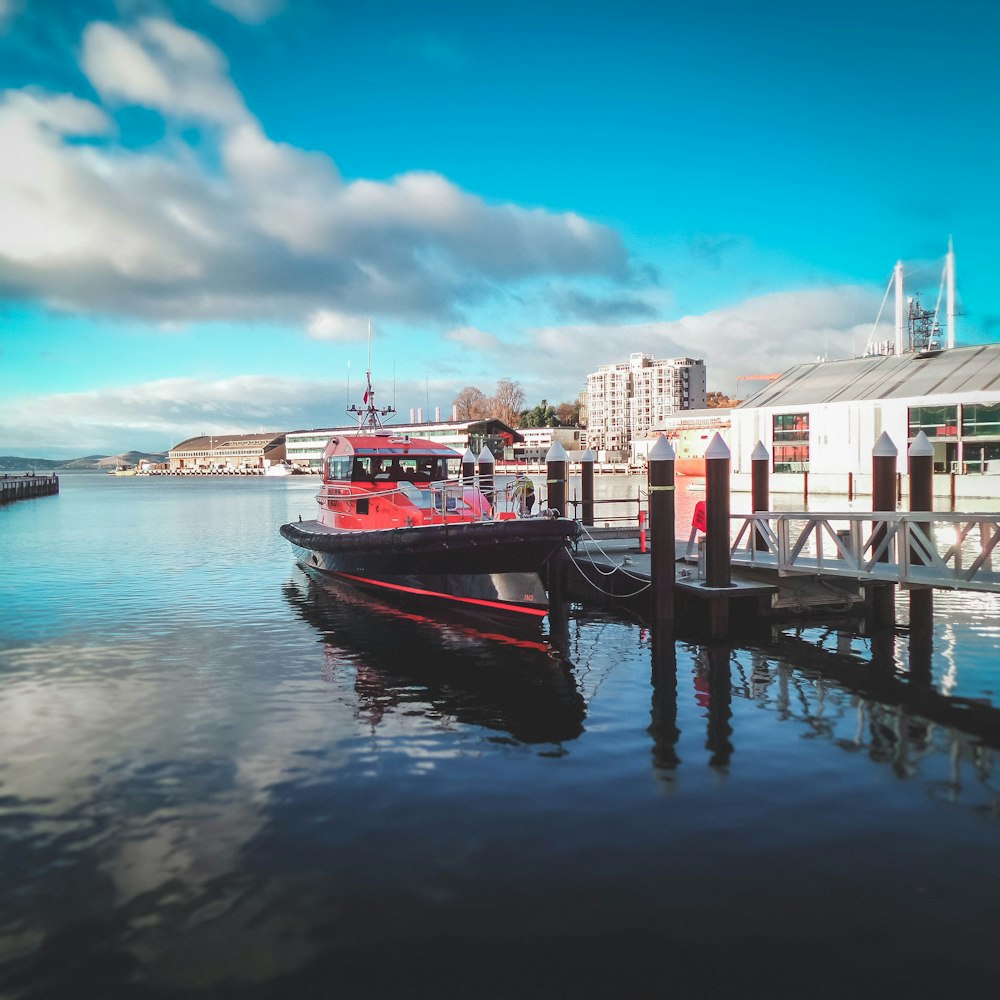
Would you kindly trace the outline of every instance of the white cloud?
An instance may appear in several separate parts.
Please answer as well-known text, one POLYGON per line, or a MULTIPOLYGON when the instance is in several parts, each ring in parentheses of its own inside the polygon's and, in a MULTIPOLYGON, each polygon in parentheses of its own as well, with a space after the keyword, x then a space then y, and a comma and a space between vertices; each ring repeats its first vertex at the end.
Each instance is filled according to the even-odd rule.
POLYGON ((264 22, 285 9, 287 0, 210 0, 213 6, 225 11, 244 23, 256 25, 264 22))
POLYGON ((247 114, 242 98, 227 76, 227 63, 218 49, 196 33, 161 18, 143 18, 128 31, 103 21, 91 23, 84 31, 81 64, 86 75, 103 99, 155 109, 165 114, 223 123, 244 121, 247 114))
POLYGON ((476 351, 497 351, 502 349, 502 341, 495 335, 470 326, 466 326, 452 329, 445 334, 445 340, 462 345, 476 351))
POLYGON ((307 327, 310 336, 317 340, 350 341, 361 340, 367 333, 367 320, 361 317, 340 314, 329 310, 317 310, 309 319, 307 327))
POLYGON ((0 295, 75 311, 138 316, 165 322, 252 317, 304 324, 316 314, 378 314, 387 319, 455 321, 471 306, 518 284, 556 277, 601 276, 618 281, 628 270, 627 254, 616 232, 572 214, 489 204, 437 174, 413 171, 381 183, 362 179, 345 183, 330 157, 269 139, 230 81, 225 57, 206 39, 165 19, 146 17, 125 28, 103 22, 91 24, 84 33, 81 62, 104 106, 57 94, 11 90, 0 96, 0 144, 17 153, 0 164, 0 217, 16 223, 0 236, 0 295), (154 109, 168 122, 165 140, 138 150, 116 135, 110 112, 127 103, 154 109), (196 139, 179 126, 200 125, 196 139))
POLYGON ((729 307, 672 321, 627 325, 600 325, 548 327, 531 330, 528 342, 516 353, 531 359, 530 372, 523 377, 529 398, 549 387, 549 398, 573 398, 585 385, 586 375, 602 364, 624 362, 632 352, 642 351, 660 358, 687 356, 706 361, 709 388, 734 394, 738 376, 782 372, 795 364, 813 362, 821 355, 833 360, 863 353, 881 298, 875 291, 849 286, 836 288, 775 293, 755 297, 729 307))

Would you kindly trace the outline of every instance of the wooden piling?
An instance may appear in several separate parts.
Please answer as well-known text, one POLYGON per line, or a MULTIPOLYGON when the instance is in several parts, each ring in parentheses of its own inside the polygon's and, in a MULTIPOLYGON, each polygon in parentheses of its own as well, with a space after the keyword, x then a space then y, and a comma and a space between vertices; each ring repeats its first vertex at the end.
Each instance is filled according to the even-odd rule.
MULTIPOLYGON (((762 441, 758 441, 751 455, 751 485, 752 509, 753 513, 769 511, 769 466, 770 458, 768 452, 762 441)), ((768 547, 766 537, 757 529, 754 534, 754 551, 767 551, 768 547)))
POLYGON ((564 448, 558 441, 554 441, 546 455, 547 477, 547 507, 557 511, 560 516, 566 516, 566 488, 568 456, 564 448))
POLYGON ((479 488, 492 508, 494 504, 495 490, 494 468, 495 464, 495 458, 488 448, 484 445, 478 457, 479 488))
POLYGON ((706 467, 706 586, 722 588, 731 587, 730 538, 730 477, 731 453, 723 438, 717 431, 705 451, 706 467))
MULTIPOLYGON (((873 512, 889 513, 896 511, 896 480, 897 450, 888 434, 884 431, 873 448, 873 512)), ((892 627, 895 623, 895 584, 874 584, 872 588, 872 613, 873 623, 876 628, 892 627)), ((886 526, 882 524, 874 530, 874 548, 878 547, 888 532, 886 526)), ((889 554, 886 550, 877 561, 889 562, 889 554)))
POLYGON ((648 481, 651 546, 651 591, 654 626, 661 630, 673 628, 676 556, 675 533, 675 453, 666 437, 661 434, 648 453, 648 481))
POLYGON ((586 449, 581 456, 581 520, 584 526, 594 526, 594 465, 597 455, 590 449, 586 449))
POLYGON ((476 467, 476 456, 472 453, 471 449, 467 447, 462 459, 461 466, 461 476, 464 486, 473 486, 476 467))
MULTIPOLYGON (((934 598, 933 587, 912 588, 909 593, 911 640, 911 672, 917 675, 929 674, 929 660, 931 640, 933 632, 934 598)), ((922 430, 915 439, 908 450, 910 511, 933 511, 933 445, 922 430)), ((912 565, 923 565, 925 561, 919 553, 911 550, 910 561, 912 565)), ((919 523, 925 535, 930 536, 931 524, 930 519, 919 523)))

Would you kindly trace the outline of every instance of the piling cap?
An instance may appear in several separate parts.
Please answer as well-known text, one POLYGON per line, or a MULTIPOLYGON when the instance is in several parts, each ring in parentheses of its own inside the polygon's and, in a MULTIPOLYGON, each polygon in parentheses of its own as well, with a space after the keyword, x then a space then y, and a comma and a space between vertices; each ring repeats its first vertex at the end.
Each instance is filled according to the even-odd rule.
POLYGON ((553 441, 546 455, 545 459, 546 463, 557 462, 564 462, 568 461, 568 455, 563 445, 557 441, 553 441))
POLYGON ((478 462, 481 464, 495 464, 495 457, 485 444, 478 457, 478 462))
POLYGON ((596 455, 589 447, 581 455, 580 461, 586 463, 594 463, 596 460, 596 455))
POLYGON ((705 460, 720 459, 731 459, 731 452, 725 441, 719 432, 715 432, 704 454, 705 460))
POLYGON ((765 446, 762 441, 758 440, 751 454, 751 461, 767 461, 769 458, 769 454, 765 446))
POLYGON ((476 456, 468 446, 462 458, 462 464, 474 464, 476 461, 476 456))
POLYGON ((648 462, 659 461, 674 461, 676 456, 674 450, 665 436, 660 435, 649 451, 647 458, 648 462))
POLYGON ((872 454, 873 458, 886 457, 898 457, 898 452, 887 432, 883 431, 873 447, 872 454))
POLYGON ((910 457, 933 457, 934 452, 933 445, 923 430, 921 430, 909 447, 908 453, 910 457))

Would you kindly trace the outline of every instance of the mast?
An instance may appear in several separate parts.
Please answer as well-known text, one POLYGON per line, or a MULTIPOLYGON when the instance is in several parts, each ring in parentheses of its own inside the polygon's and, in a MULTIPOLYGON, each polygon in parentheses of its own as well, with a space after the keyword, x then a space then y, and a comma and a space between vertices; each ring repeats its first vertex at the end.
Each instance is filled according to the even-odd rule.
POLYGON ((903 265, 900 259, 896 265, 894 274, 895 290, 895 355, 902 355, 904 348, 904 335, 907 313, 904 294, 903 265))
POLYGON ((955 293, 955 282, 956 278, 955 267, 955 260, 952 237, 949 236, 948 252, 946 258, 947 306, 946 348, 951 349, 955 347, 955 318, 956 314, 955 293))
POLYGON ((376 430, 382 427, 382 418, 396 413, 395 407, 389 406, 378 408, 375 403, 375 392, 372 386, 371 371, 371 340, 372 334, 371 319, 369 316, 368 341, 368 368, 366 372, 366 390, 363 397, 362 406, 352 405, 347 408, 347 413, 358 418, 359 429, 365 429, 376 430))

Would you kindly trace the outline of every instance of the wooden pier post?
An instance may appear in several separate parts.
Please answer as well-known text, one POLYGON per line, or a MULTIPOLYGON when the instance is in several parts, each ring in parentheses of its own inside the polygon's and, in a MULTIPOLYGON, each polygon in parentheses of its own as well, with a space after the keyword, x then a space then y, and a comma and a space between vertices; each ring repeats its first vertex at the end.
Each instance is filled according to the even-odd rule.
MULTIPOLYGON (((912 677, 929 682, 931 677, 931 659, 934 609, 934 594, 933 587, 911 588, 909 594, 910 622, 910 668, 912 677)), ((924 432, 920 431, 908 450, 910 507, 911 511, 933 511, 933 446, 924 432)), ((924 565, 924 559, 920 554, 911 550, 910 559, 911 565, 924 565)), ((929 520, 920 522, 920 526, 929 539, 932 528, 929 520)))
POLYGON ((492 508, 494 506, 495 484, 494 476, 495 458, 488 448, 484 445, 478 457, 479 488, 492 508))
MULTIPOLYGON (((768 451, 759 439, 751 454, 751 483, 752 509, 753 513, 769 511, 769 465, 770 459, 768 451)), ((755 530, 754 537, 754 550, 759 552, 768 550, 766 538, 760 530, 755 530)))
POLYGON ((706 450, 706 586, 722 588, 731 587, 730 538, 730 477, 731 453, 722 436, 716 431, 706 450))
POLYGON ((462 459, 461 466, 461 476, 463 486, 470 486, 474 485, 474 481, 476 466, 476 456, 472 453, 471 449, 467 447, 462 459))
POLYGON ((589 448, 581 455, 581 499, 582 503, 581 520, 584 526, 594 526, 594 465, 596 458, 595 453, 589 448))
POLYGON ((565 449, 558 441, 554 441, 546 455, 547 477, 547 494, 546 503, 548 508, 556 510, 561 517, 566 515, 566 488, 568 455, 565 449))
POLYGON ((676 577, 675 510, 675 453, 666 437, 661 434, 648 453, 648 480, 651 545, 651 593, 654 628, 672 629, 674 621, 674 594, 676 577))
MULTIPOLYGON (((873 449, 873 512, 890 513, 896 511, 896 468, 898 452, 887 432, 882 432, 873 449)), ((875 628, 892 627, 895 623, 895 584, 881 583, 872 586, 872 618, 875 628)), ((888 531, 884 525, 874 531, 876 549, 888 531)), ((877 561, 889 562, 889 554, 887 550, 877 561)))

